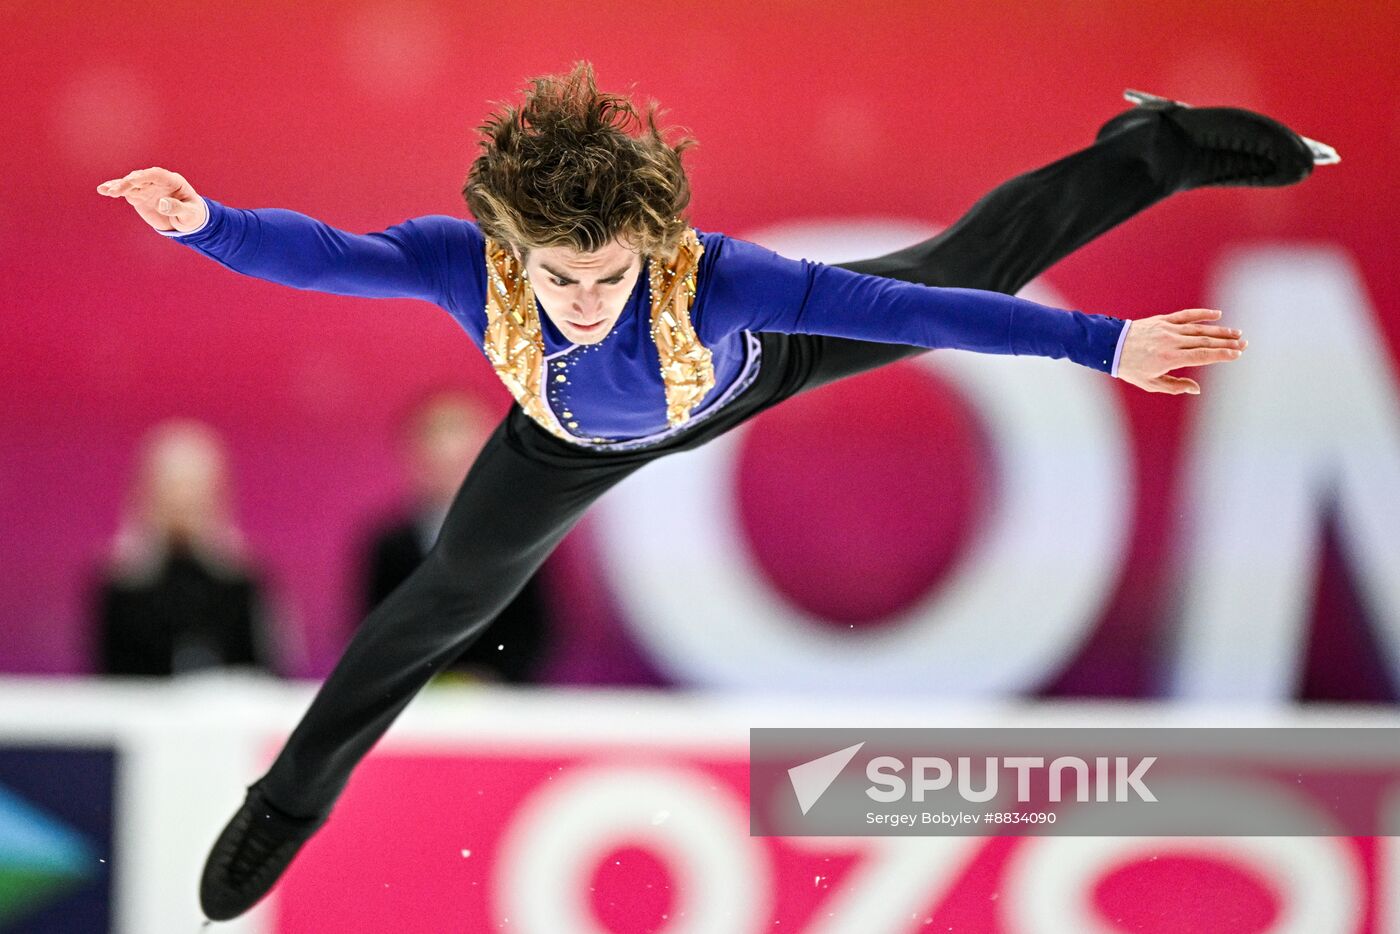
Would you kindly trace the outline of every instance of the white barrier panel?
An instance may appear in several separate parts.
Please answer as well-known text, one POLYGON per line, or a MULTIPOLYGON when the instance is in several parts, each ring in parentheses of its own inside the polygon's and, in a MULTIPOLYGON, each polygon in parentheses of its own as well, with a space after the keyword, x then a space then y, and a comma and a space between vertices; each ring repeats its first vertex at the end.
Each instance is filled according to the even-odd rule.
MULTIPOLYGON (((1169 918, 1181 929, 1218 929, 1222 918, 1243 919, 1260 931, 1355 931, 1366 916, 1376 931, 1400 931, 1396 908, 1380 880, 1396 878, 1397 846, 1391 838, 1193 839, 754 838, 748 833, 748 729, 757 726, 1213 726, 1225 721, 1223 710, 1142 705, 949 706, 916 699, 845 702, 827 711, 805 698, 518 691, 453 687, 432 688, 415 702, 353 779, 326 828, 309 844, 267 904, 220 931, 254 934, 452 931, 594 932, 905 931, 1072 932, 1121 929, 1169 918)), ((311 686, 202 677, 168 684, 113 684, 90 681, 0 680, 0 931, 43 913, 111 910, 110 931, 137 934, 198 931, 197 880, 207 848, 311 698, 311 686), (6 883, 25 872, 29 887, 5 897, 6 883)), ((1231 726, 1395 726, 1396 711, 1331 710, 1228 715, 1231 726)), ((1365 804, 1395 814, 1397 795, 1365 804)))

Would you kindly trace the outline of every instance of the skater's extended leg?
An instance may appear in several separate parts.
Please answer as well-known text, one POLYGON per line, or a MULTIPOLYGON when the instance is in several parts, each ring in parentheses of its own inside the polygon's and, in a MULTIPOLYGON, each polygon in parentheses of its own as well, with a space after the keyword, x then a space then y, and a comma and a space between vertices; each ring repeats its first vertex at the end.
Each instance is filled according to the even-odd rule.
POLYGON ((510 416, 490 437, 465 479, 434 546, 419 568, 365 619, 267 774, 250 789, 249 799, 214 846, 200 893, 210 918, 230 918, 245 911, 271 887, 302 843, 319 827, 356 766, 425 683, 470 644, 512 598, 597 497, 639 467, 641 462, 582 452, 564 465, 529 456, 511 437, 510 416))
POLYGON ((421 687, 464 649, 516 594, 596 498, 636 468, 596 458, 569 469, 546 465, 524 455, 504 439, 505 422, 490 438, 469 472, 448 513, 436 544, 416 571, 366 618, 261 784, 271 800, 292 814, 309 815, 323 812, 337 796, 353 768, 421 687))
POLYGON ((856 271, 925 284, 1014 293, 1064 256, 1176 191, 1187 145, 1163 118, 1141 121, 1096 141, 1093 145, 1003 183, 981 198, 962 218, 938 236, 889 255, 843 265, 856 271))
MULTIPOLYGON (((1012 294, 1071 252, 1175 192, 1205 185, 1283 183, 1307 176, 1313 156, 1293 132, 1263 116, 1229 108, 1153 107, 1136 107, 1106 123, 1093 145, 997 186, 942 234, 886 256, 841 265, 854 271, 935 286, 984 289, 1012 294)), ((820 337, 815 367, 804 389, 924 352, 925 348, 820 337)))

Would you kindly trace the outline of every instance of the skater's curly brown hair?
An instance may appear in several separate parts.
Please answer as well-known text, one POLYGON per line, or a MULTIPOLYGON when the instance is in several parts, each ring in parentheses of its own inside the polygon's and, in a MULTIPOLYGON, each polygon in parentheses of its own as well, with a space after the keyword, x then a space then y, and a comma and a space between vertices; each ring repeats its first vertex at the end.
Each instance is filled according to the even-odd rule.
POLYGON ((591 63, 580 61, 568 73, 530 79, 522 107, 504 106, 482 126, 481 154, 473 162, 462 194, 485 235, 526 252, 532 248, 565 246, 591 253, 618 238, 644 254, 670 255, 688 224, 684 214, 690 199, 690 189, 680 155, 695 142, 689 136, 670 143, 657 123, 658 105, 652 101, 641 114, 627 97, 599 92, 591 63))

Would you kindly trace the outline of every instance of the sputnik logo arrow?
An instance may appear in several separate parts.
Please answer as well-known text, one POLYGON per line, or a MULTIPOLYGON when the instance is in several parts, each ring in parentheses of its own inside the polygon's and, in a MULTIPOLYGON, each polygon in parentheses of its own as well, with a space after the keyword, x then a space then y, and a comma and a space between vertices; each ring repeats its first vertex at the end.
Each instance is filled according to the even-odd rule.
POLYGON ((849 762, 862 747, 864 742, 854 745, 790 768, 788 772, 801 811, 804 816, 830 786, 849 762))

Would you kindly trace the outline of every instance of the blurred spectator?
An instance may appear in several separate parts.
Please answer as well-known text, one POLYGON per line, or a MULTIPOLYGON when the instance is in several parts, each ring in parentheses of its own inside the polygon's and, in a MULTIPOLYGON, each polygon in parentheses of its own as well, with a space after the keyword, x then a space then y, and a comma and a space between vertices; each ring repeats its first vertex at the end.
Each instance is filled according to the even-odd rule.
POLYGON ((96 661, 99 672, 114 675, 165 676, 227 666, 274 667, 261 586, 249 565, 244 540, 232 518, 226 460, 221 441, 208 425, 177 418, 156 426, 145 439, 136 476, 98 589, 99 655, 96 661))
MULTIPOLYGON (((413 572, 435 542, 450 505, 474 459, 497 422, 474 398, 462 391, 446 390, 431 394, 411 410, 401 426, 401 442, 410 481, 412 502, 403 513, 382 524, 373 535, 365 551, 362 605, 366 613, 386 597, 413 572)), ((449 668, 464 674, 515 683, 535 683, 553 624, 538 572, 477 640, 449 668)))

